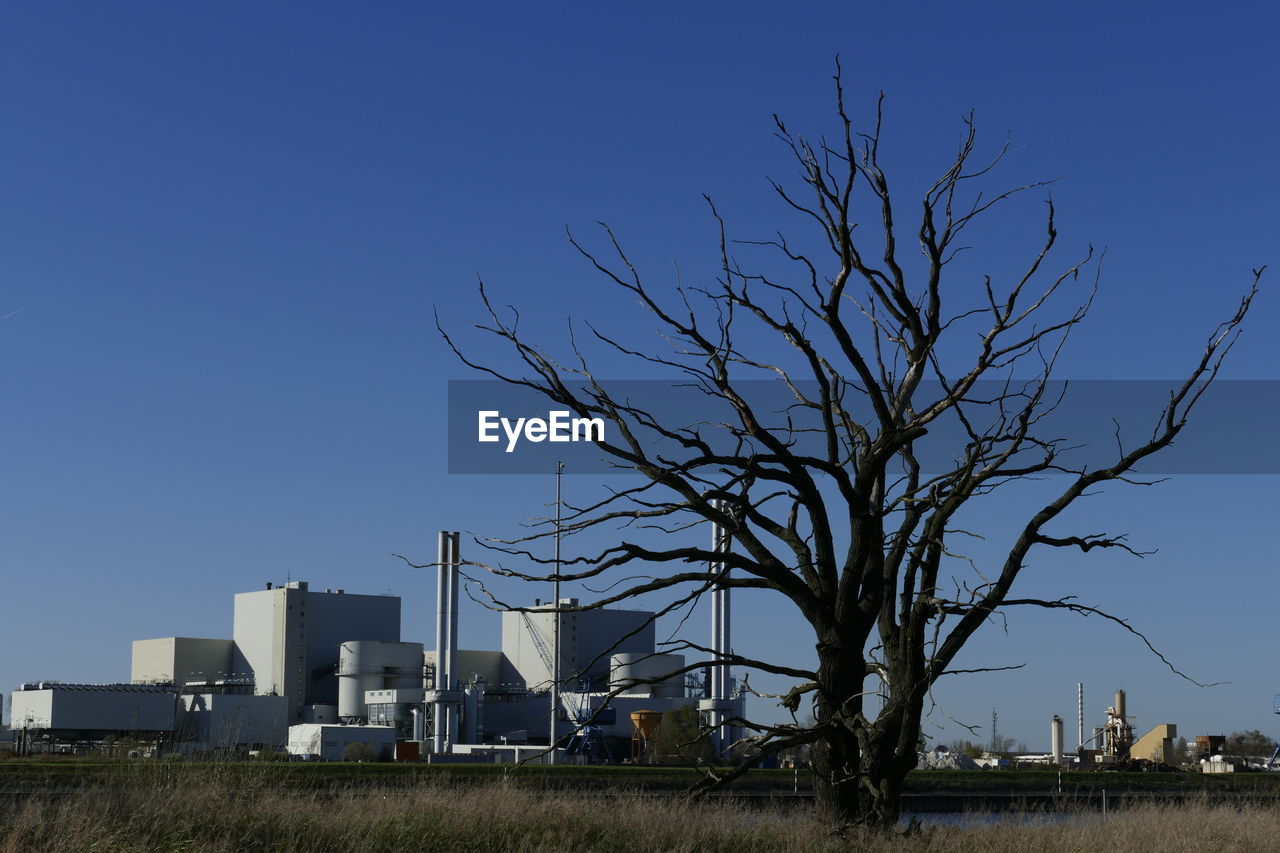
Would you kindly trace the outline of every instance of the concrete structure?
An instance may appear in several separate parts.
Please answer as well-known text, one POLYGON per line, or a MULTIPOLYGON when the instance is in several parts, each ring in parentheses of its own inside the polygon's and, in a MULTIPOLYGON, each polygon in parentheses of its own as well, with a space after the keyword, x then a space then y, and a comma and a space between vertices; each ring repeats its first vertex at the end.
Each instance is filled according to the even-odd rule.
POLYGON ((399 688, 417 688, 420 692, 423 686, 424 662, 423 644, 419 643, 355 640, 341 643, 339 650, 338 677, 339 681, 338 716, 345 723, 366 721, 365 693, 369 691, 380 691, 399 688))
MULTIPOLYGON (((546 743, 552 725, 550 636, 557 616, 550 603, 503 616, 502 650, 457 650, 458 534, 446 532, 441 535, 440 610, 436 637, 443 654, 400 640, 400 599, 393 596, 349 595, 342 591, 313 592, 301 581, 235 596, 233 639, 166 637, 135 641, 132 650, 132 685, 29 685, 13 697, 14 725, 38 731, 37 740, 101 742, 109 735, 151 734, 183 751, 239 748, 274 749, 292 740, 294 753, 335 758, 355 737, 379 747, 395 738, 430 745, 434 753, 446 755, 462 744, 546 743)), ((568 610, 561 613, 563 686, 554 715, 561 734, 598 744, 601 736, 629 742, 631 710, 663 711, 698 703, 699 697, 685 695, 682 655, 655 654, 653 612, 630 610, 568 610), (612 686, 623 690, 599 714, 612 686)), ((576 608, 576 599, 562 599, 562 608, 576 608)))
POLYGON ((328 704, 312 704, 303 706, 303 723, 340 724, 338 705, 328 704))
MULTIPOLYGON (((505 683, 515 677, 514 668, 508 664, 502 652, 497 650, 457 650, 456 655, 456 666, 455 670, 457 681, 464 684, 474 681, 479 677, 491 686, 505 683)), ((428 649, 423 652, 424 669, 434 672, 438 671, 437 655, 435 651, 428 649)))
MULTIPOLYGON (((454 747, 453 756, 459 756, 457 763, 500 763, 551 764, 564 763, 565 752, 562 748, 548 754, 546 747, 511 744, 459 744, 454 747)), ((431 762, 440 762, 440 756, 430 756, 431 762)))
POLYGON ((684 655, 624 653, 611 656, 609 690, 622 689, 621 696, 649 695, 662 698, 674 698, 683 697, 685 692, 684 675, 680 670, 686 665, 684 655))
POLYGON ((257 749, 277 750, 284 747, 287 739, 287 698, 282 696, 263 696, 227 693, 196 693, 181 695, 177 723, 177 738, 187 744, 187 749, 218 750, 242 747, 257 749))
POLYGON ((1063 720, 1059 715, 1055 714, 1052 718, 1051 723, 1051 749, 1050 753, 1051 761, 1054 765, 1061 765, 1063 757, 1063 720))
POLYGON ((181 685, 191 682, 205 682, 233 678, 232 665, 234 644, 232 640, 182 637, 168 637, 133 641, 132 650, 131 683, 136 684, 172 684, 181 685))
POLYGON ((1133 742, 1132 728, 1127 719, 1126 693, 1122 690, 1116 690, 1114 704, 1106 709, 1106 721, 1102 741, 1104 757, 1123 758, 1130 756, 1130 749, 1133 742))
MULTIPOLYGON (((712 747, 716 756, 723 756, 737 739, 735 728, 727 723, 731 719, 742 716, 744 703, 741 697, 734 697, 732 687, 733 682, 727 657, 732 652, 731 633, 731 607, 730 588, 719 581, 729 577, 729 566, 723 561, 712 561, 707 571, 718 579, 712 589, 711 612, 711 660, 709 670, 707 697, 698 703, 705 725, 709 728, 712 747)), ((721 523, 713 523, 711 534, 711 551, 715 554, 728 554, 732 546, 730 533, 721 523)), ((712 500, 712 508, 723 513, 731 511, 723 500, 712 500)))
POLYGON ((172 732, 175 728, 177 697, 173 693, 157 687, 115 684, 93 685, 44 682, 24 685, 11 694, 11 724, 14 729, 40 730, 61 733, 67 737, 92 739, 111 734, 133 734, 145 736, 172 732))
POLYGON ((458 532, 439 531, 438 538, 437 578, 436 664, 429 693, 424 700, 430 708, 431 753, 437 754, 450 752, 452 744, 462 741, 459 730, 462 698, 457 677, 458 599, 460 578, 460 537, 458 532))
POLYGON ((379 760, 390 760, 394 748, 396 731, 393 727, 377 726, 357 726, 310 724, 300 724, 289 727, 287 751, 292 755, 327 761, 342 760, 346 747, 352 743, 363 743, 369 745, 379 760))
MULTIPOLYGON (((561 671, 565 689, 573 690, 584 677, 594 689, 603 689, 608 685, 610 657, 615 654, 652 654, 656 645, 652 613, 645 611, 599 609, 562 612, 561 617, 561 671)), ((555 619, 551 603, 537 605, 531 612, 506 612, 502 614, 502 652, 511 668, 503 681, 524 683, 530 690, 547 690, 552 680, 551 643, 555 619)), ((578 607, 577 598, 561 599, 564 607, 578 607)))
POLYGON ((1148 760, 1154 762, 1167 762, 1174 751, 1173 741, 1177 736, 1176 724, 1162 724, 1156 726, 1132 744, 1129 753, 1132 758, 1148 760))
POLYGON ((395 727, 399 740, 422 740, 421 732, 415 732, 415 726, 422 717, 426 691, 423 687, 368 690, 363 697, 368 725, 395 727))
POLYGON ((291 723, 301 722, 306 704, 338 704, 338 667, 340 643, 355 640, 377 640, 394 642, 400 640, 400 601, 399 597, 345 594, 343 590, 310 591, 306 582, 296 581, 284 586, 235 595, 233 630, 234 649, 231 669, 237 672, 253 672, 257 694, 279 694, 288 697, 288 718, 291 723))

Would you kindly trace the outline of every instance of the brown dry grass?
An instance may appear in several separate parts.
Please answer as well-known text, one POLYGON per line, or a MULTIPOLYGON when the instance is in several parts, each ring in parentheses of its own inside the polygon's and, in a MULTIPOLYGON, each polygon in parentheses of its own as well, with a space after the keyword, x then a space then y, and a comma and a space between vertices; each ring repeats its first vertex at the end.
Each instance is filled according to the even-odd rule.
POLYGON ((297 793, 214 778, 200 782, 149 783, 78 791, 43 799, 35 796, 0 813, 0 851, 380 851, 384 850, 637 851, 871 851, 959 853, 1016 851, 1138 853, 1148 851, 1259 851, 1280 849, 1280 812, 1259 807, 1155 806, 1112 814, 1106 822, 1091 814, 1054 822, 930 827, 914 837, 887 837, 856 831, 835 835, 807 809, 781 811, 727 802, 692 804, 679 800, 624 794, 584 796, 542 793, 498 783, 480 788, 424 787, 411 791, 297 793))

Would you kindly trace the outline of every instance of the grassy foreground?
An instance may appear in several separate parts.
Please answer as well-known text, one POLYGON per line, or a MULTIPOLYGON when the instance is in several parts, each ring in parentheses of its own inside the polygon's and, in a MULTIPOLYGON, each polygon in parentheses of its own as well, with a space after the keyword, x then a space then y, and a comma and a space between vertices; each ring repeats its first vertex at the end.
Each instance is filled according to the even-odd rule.
POLYGON ((1150 851, 1251 851, 1273 849, 1280 834, 1280 811, 1263 807, 1151 806, 1112 814, 1105 822, 1093 814, 1050 823, 1022 822, 969 826, 934 826, 913 837, 881 837, 855 831, 837 837, 807 809, 746 806, 729 800, 695 805, 680 799, 623 793, 575 795, 522 788, 500 780, 484 786, 424 785, 411 790, 289 791, 242 777, 158 780, 16 798, 0 804, 0 851, 380 851, 384 850, 639 851, 930 851, 1150 851))

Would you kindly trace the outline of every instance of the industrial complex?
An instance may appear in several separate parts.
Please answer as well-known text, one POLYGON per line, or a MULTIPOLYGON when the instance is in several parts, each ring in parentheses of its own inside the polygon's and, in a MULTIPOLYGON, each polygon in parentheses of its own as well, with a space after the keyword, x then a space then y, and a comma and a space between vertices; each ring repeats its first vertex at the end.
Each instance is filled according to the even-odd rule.
MULTIPOLYGON (((354 594, 342 589, 313 590, 301 580, 234 595, 232 638, 168 637, 133 641, 130 684, 26 683, 11 694, 11 724, 20 751, 83 751, 125 739, 144 755, 233 751, 285 751, 302 759, 331 760, 351 756, 449 761, 567 760, 622 763, 652 761, 652 741, 664 712, 693 707, 712 730, 714 749, 727 751, 738 736, 731 722, 742 715, 742 700, 725 665, 687 666, 683 655, 659 653, 655 646, 655 614, 640 610, 580 609, 577 599, 566 598, 504 613, 497 649, 458 650, 459 534, 442 532, 439 538, 436 633, 432 646, 401 638, 401 599, 395 596, 354 594)), ((717 637, 713 638, 713 660, 728 650, 728 591, 713 596, 717 637)))
MULTIPOLYGON (((574 597, 541 602, 502 613, 500 641, 491 649, 457 649, 460 546, 457 532, 440 532, 436 565, 436 632, 431 644, 401 638, 401 598, 359 594, 340 589, 312 590, 306 581, 289 581, 234 595, 231 638, 165 637, 133 641, 130 684, 25 683, 11 694, 10 740, 18 752, 83 752, 124 745, 135 755, 286 753, 300 760, 387 759, 439 762, 543 762, 648 763, 663 758, 654 750, 666 714, 683 709, 708 735, 710 756, 725 756, 739 740, 745 700, 729 670, 730 602, 728 588, 712 589, 710 659, 696 662, 657 649, 654 612, 582 607, 574 597)), ((1135 737, 1124 691, 1117 691, 1102 724, 1087 732, 1083 683, 1077 686, 1076 748, 1065 749, 1063 718, 1052 715, 1049 753, 1016 756, 1018 763, 1111 768, 1160 766, 1172 760, 1177 727, 1164 722, 1135 737)), ((1205 772, 1231 772, 1235 766, 1221 756, 1223 736, 1199 736, 1193 756, 1205 772)), ((962 766, 941 750, 921 755, 922 766, 962 766)), ((728 539, 720 528, 713 529, 713 551, 728 549, 728 539)), ((983 766, 1008 766, 1009 757, 982 757, 983 766)))

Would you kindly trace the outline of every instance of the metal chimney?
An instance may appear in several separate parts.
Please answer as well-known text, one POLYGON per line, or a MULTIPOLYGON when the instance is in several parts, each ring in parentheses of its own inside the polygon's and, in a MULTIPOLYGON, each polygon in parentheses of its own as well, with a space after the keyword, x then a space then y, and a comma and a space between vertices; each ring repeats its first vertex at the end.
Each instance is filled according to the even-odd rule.
POLYGON ((435 639, 436 658, 434 691, 436 700, 432 710, 433 731, 431 752, 436 753, 444 752, 446 722, 445 704, 442 700, 442 692, 447 689, 448 679, 447 649, 449 630, 449 603, 450 599, 449 578, 452 568, 450 556, 451 548, 450 534, 446 531, 440 531, 438 535, 437 576, 436 596, 437 600, 437 615, 435 639))
POLYGON ((432 698, 433 714, 432 753, 450 752, 458 736, 458 705, 456 686, 460 549, 458 532, 440 531, 438 535, 437 585, 436 667, 432 698))
MULTIPOLYGON (((731 624, 730 589, 719 582, 728 576, 728 564, 713 557, 708 569, 713 578, 711 597, 712 614, 710 683, 707 698, 699 707, 707 713, 707 723, 711 731, 711 739, 717 755, 721 754, 727 745, 724 725, 731 707, 729 666, 725 662, 731 651, 731 624)), ((730 533, 723 525, 713 522, 711 548, 713 554, 725 554, 730 550, 730 533)), ((710 502, 713 509, 723 512, 726 506, 724 501, 714 500, 710 502)))
POLYGON ((1083 748, 1085 744, 1085 721, 1084 698, 1084 688, 1083 683, 1077 683, 1077 702, 1079 737, 1079 748, 1083 748))

